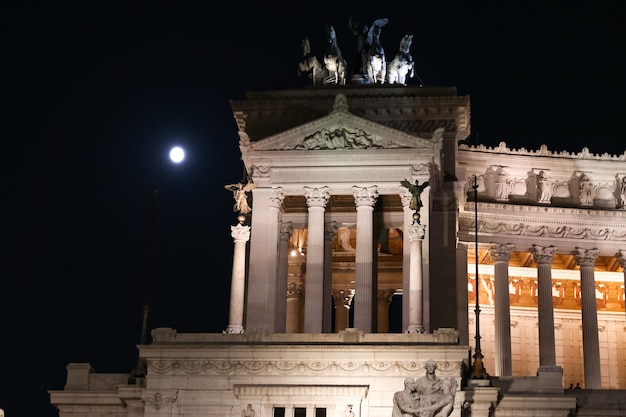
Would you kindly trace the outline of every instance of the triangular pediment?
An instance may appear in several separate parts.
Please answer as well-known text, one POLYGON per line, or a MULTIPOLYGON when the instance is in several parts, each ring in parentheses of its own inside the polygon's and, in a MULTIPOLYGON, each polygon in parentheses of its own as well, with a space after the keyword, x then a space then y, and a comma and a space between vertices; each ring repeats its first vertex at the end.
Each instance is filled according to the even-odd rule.
MULTIPOLYGON (((336 105, 333 111, 328 115, 302 125, 263 139, 245 144, 248 151, 304 151, 317 150, 334 151, 364 149, 389 149, 414 148, 431 150, 440 148, 442 144, 443 129, 435 130, 431 139, 421 138, 380 124, 355 115, 349 112, 346 106, 336 105)), ((335 102, 341 102, 340 94, 335 102)))

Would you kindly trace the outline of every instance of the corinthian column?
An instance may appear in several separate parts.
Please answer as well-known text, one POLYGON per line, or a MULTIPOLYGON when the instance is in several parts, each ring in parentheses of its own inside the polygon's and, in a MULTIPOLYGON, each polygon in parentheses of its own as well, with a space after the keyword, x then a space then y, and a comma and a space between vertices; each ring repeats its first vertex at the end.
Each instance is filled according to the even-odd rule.
POLYGON ((329 334, 332 330, 332 311, 333 307, 332 290, 332 244, 337 234, 339 223, 332 221, 325 225, 324 261, 323 295, 323 316, 322 331, 329 334))
POLYGON ((539 331, 539 345, 540 367, 547 366, 555 366, 556 364, 554 321, 551 274, 551 266, 556 250, 554 246, 545 247, 533 245, 531 249, 531 253, 537 265, 538 281, 538 309, 539 331))
POLYGON ((378 309, 377 324, 378 322, 377 329, 378 333, 389 333, 389 306, 393 296, 396 290, 387 289, 389 290, 379 290, 377 298, 378 309))
POLYGON ((366 333, 373 333, 373 328, 375 285, 373 278, 373 207, 376 202, 378 195, 377 187, 355 187, 352 188, 357 212, 357 226, 356 243, 355 266, 355 303, 354 327, 361 330, 366 333))
POLYGON ((425 226, 420 224, 411 224, 408 229, 410 244, 410 277, 408 291, 409 313, 409 325, 404 333, 424 333, 423 318, 423 279, 422 256, 422 241, 425 235, 425 226))
POLYGON ((286 333, 297 333, 302 332, 302 299, 304 291, 304 286, 299 275, 293 282, 289 282, 287 286, 287 304, 286 333))
POLYGON ((245 273, 246 243, 250 237, 250 227, 239 224, 235 226, 231 226, 231 235, 234 240, 234 247, 233 264, 231 280, 231 289, 229 313, 229 324, 223 333, 232 333, 239 334, 244 332, 243 323, 244 302, 245 280, 245 273))
MULTIPOLYGON (((410 253, 411 248, 409 236, 409 233, 403 233, 403 254, 402 277, 402 329, 407 329, 409 325, 409 303, 410 273, 410 264, 411 260, 410 253)), ((399 194, 403 208, 403 231, 408 231, 413 221, 413 211, 409 207, 412 196, 411 192, 405 187, 399 187, 399 194)))
POLYGON ((315 188, 305 187, 304 192, 307 199, 308 211, 308 226, 306 268, 305 293, 304 328, 304 333, 322 333, 323 311, 324 298, 323 289, 324 267, 324 217, 325 207, 330 197, 330 195, 328 187, 315 188))
MULTIPOLYGON (((619 250, 619 252, 615 255, 618 261, 622 267, 623 268, 624 282, 624 289, 626 293, 626 251, 626 250, 619 250)), ((625 293, 625 296, 626 298, 626 294, 625 293)))
POLYGON ((584 379, 586 389, 601 389, 601 377, 599 344, 597 316, 597 309, 595 291, 595 280, 594 269, 597 257, 599 253, 599 249, 585 249, 576 247, 574 253, 574 257, 580 268, 581 284, 581 296, 583 343, 584 379))
POLYGON ((510 314, 510 308, 508 284, 508 265, 510 254, 514 248, 514 244, 493 244, 490 248, 490 253, 495 262, 494 266, 495 282, 494 316, 495 316, 495 334, 496 344, 495 371, 497 376, 512 376, 511 347, 510 314))
POLYGON ((333 290, 332 293, 335 305, 335 332, 340 332, 338 331, 345 330, 349 325, 349 311, 351 303, 353 296, 353 292, 350 290, 333 290))
POLYGON ((275 333, 284 333, 286 330, 286 315, 287 293, 288 267, 289 244, 293 231, 293 227, 292 222, 283 222, 280 227, 279 261, 278 268, 278 280, 276 288, 276 314, 275 333))

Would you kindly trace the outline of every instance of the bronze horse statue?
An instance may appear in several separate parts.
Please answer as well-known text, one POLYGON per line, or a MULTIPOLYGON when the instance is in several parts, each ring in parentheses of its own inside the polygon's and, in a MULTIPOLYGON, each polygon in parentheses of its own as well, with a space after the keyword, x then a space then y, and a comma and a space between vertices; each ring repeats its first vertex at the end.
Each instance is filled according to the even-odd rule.
POLYGON ((409 50, 413 39, 413 35, 406 35, 401 39, 399 50, 395 57, 389 65, 388 72, 388 80, 389 84, 406 84, 407 74, 411 79, 414 75, 414 65, 412 57, 409 50))
POLYGON ((367 54, 366 68, 366 72, 369 82, 374 84, 379 83, 384 84, 386 75, 386 61, 384 49, 380 41, 381 28, 386 25, 390 21, 386 18, 375 20, 369 29, 368 34, 367 42, 369 46, 367 54))
POLYGON ((304 38, 301 44, 303 51, 303 55, 298 67, 298 75, 300 76, 304 75, 311 79, 314 85, 317 85, 323 82, 324 78, 329 74, 324 67, 312 52, 308 38, 304 38))
POLYGON ((328 76, 325 81, 326 84, 339 84, 344 85, 346 82, 347 62, 343 57, 337 43, 336 32, 332 25, 327 25, 326 30, 328 45, 324 57, 324 62, 326 69, 328 72, 328 76))

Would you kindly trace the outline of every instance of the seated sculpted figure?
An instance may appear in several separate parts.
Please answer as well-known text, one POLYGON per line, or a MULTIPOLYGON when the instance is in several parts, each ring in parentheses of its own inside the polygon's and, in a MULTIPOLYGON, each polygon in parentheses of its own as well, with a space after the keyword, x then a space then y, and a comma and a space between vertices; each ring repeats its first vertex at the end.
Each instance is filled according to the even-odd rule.
POLYGON ((395 393, 393 397, 393 404, 392 417, 408 417, 419 416, 419 412, 417 402, 413 395, 413 390, 414 378, 406 378, 404 381, 404 389, 395 393))
POLYGON ((416 416, 423 417, 445 417, 449 416, 453 409, 457 383, 453 378, 439 378, 436 374, 437 365, 434 360, 430 359, 425 363, 426 373, 424 377, 417 378, 413 384, 412 388, 419 412, 416 416))

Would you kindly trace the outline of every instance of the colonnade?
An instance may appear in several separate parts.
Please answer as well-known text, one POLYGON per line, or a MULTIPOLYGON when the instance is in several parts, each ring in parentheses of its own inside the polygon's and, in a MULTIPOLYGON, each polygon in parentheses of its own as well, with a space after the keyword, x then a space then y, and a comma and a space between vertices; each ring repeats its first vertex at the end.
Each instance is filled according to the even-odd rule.
MULTIPOLYGON (((280 205, 284 196, 280 186, 255 196, 256 223, 253 215, 252 230, 258 227, 257 239, 251 246, 247 296, 245 301, 245 246, 250 237, 250 226, 238 225, 233 227, 234 249, 230 317, 226 333, 243 333, 245 320, 247 329, 261 328, 271 332, 292 332, 302 330, 306 333, 330 333, 333 302, 335 310, 335 331, 348 327, 349 310, 354 309, 354 327, 367 333, 388 331, 388 310, 393 291, 378 289, 374 271, 376 251, 374 246, 373 211, 378 195, 378 187, 355 187, 351 188, 355 201, 357 236, 355 259, 355 289, 332 289, 332 244, 340 224, 333 222, 325 222, 325 209, 331 195, 329 187, 304 187, 308 211, 307 226, 306 279, 290 280, 287 271, 289 240, 294 229, 291 223, 281 221, 280 205)), ((410 192, 400 187, 399 192, 404 210, 403 225, 405 230, 402 291, 408 312, 402 324, 406 333, 423 332, 425 328, 423 320, 423 299, 422 244, 425 234, 425 225, 415 224, 407 207, 410 200, 410 192)), ((576 248, 573 254, 580 271, 585 388, 592 389, 601 388, 600 361, 594 267, 599 253, 597 249, 576 248)), ((496 345, 495 360, 495 373, 499 376, 512 376, 509 288, 509 262, 511 253, 516 247, 512 244, 492 244, 489 251, 494 261, 494 312, 496 345)), ((532 245, 530 252, 537 265, 538 322, 540 371, 558 372, 559 367, 556 363, 551 265, 557 250, 555 246, 532 245)), ((626 251, 620 250, 616 255, 617 260, 626 268, 626 251)))
MULTIPOLYGON (((329 187, 302 187, 308 210, 307 223, 306 280, 290 280, 287 267, 289 242, 294 229, 292 222, 282 222, 279 208, 285 196, 281 187, 258 192, 255 188, 255 212, 252 218, 252 226, 233 225, 236 253, 234 260, 231 295, 231 316, 226 333, 239 333, 244 331, 244 320, 248 329, 261 328, 271 332, 290 332, 302 330, 306 333, 322 333, 331 331, 333 302, 335 310, 335 330, 348 327, 349 310, 354 309, 354 327, 367 333, 388 331, 388 308, 395 290, 377 288, 376 259, 373 212, 378 196, 378 186, 361 187, 353 186, 352 191, 355 203, 357 236, 355 256, 355 283, 353 291, 332 290, 332 243, 341 224, 333 221, 325 222, 325 209, 331 196, 329 187), (250 236, 251 229, 253 238, 250 246, 249 273, 247 285, 247 301, 244 296, 246 284, 242 274, 245 269, 245 256, 241 252, 250 236), (246 231, 245 238, 240 237, 242 228, 246 231)), ((402 246, 410 247, 409 256, 403 256, 403 271, 409 271, 410 277, 402 289, 408 300, 409 320, 405 327, 405 332, 424 332, 423 303, 422 242, 425 236, 425 226, 408 223, 413 217, 405 214, 411 195, 408 189, 399 186, 398 193, 404 207, 404 229, 409 231, 409 243, 402 246)))
MULTIPOLYGON (((598 319, 594 269, 599 250, 576 247, 573 255, 580 271, 581 303, 583 342, 584 386, 588 389, 601 389, 600 355, 598 335, 598 319)), ((554 324, 554 310, 552 292, 552 276, 551 265, 557 250, 555 246, 532 245, 530 252, 537 265, 537 285, 539 353, 539 371, 558 372, 560 368, 556 363, 556 350, 554 324)), ((516 248, 511 244, 491 244, 490 253, 494 261, 494 296, 495 374, 499 376, 512 376, 511 351, 511 344, 508 266, 511 252, 516 248)), ((615 255, 622 267, 626 268, 626 252, 622 249, 615 255)), ((626 269, 624 270, 624 281, 626 286, 626 269)))

